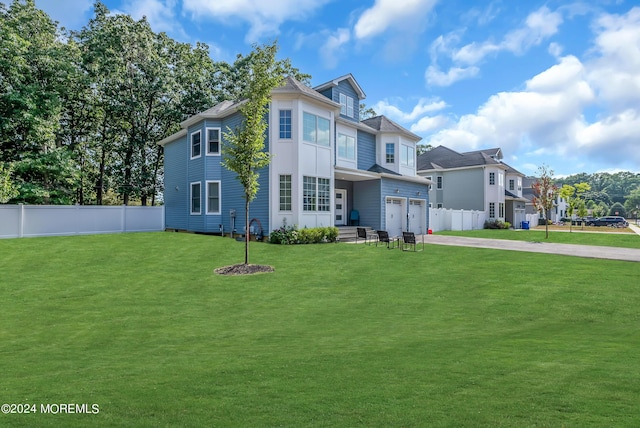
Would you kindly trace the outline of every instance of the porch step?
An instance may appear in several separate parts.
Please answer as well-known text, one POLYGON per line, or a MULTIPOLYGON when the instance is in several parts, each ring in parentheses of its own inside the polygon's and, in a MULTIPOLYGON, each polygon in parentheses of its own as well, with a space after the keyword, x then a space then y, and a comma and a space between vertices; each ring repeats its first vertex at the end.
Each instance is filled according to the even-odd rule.
POLYGON ((368 233, 375 231, 371 227, 363 226, 338 226, 339 233, 338 236, 339 242, 347 242, 356 241, 357 235, 357 227, 362 227, 366 229, 368 233))

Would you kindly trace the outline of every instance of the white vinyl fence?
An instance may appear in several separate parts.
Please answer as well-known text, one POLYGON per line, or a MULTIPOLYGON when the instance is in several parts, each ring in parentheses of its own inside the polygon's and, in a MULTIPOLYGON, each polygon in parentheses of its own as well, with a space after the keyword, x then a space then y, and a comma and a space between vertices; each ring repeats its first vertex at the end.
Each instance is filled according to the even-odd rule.
POLYGON ((9 238, 24 237, 112 233, 153 231, 164 231, 164 206, 154 207, 130 206, 67 206, 37 205, 0 205, 0 238, 9 238))
POLYGON ((482 211, 468 210, 456 210, 440 208, 430 208, 429 217, 429 228, 434 232, 445 230, 452 230, 457 231, 482 229, 487 218, 486 212, 482 211))

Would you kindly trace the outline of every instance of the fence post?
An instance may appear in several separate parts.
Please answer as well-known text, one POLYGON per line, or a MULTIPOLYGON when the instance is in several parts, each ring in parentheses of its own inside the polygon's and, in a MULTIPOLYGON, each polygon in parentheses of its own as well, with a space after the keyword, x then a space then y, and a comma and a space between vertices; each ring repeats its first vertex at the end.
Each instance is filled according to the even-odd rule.
POLYGON ((19 207, 18 224, 18 237, 21 238, 23 237, 24 217, 24 206, 21 202, 18 206, 19 207))

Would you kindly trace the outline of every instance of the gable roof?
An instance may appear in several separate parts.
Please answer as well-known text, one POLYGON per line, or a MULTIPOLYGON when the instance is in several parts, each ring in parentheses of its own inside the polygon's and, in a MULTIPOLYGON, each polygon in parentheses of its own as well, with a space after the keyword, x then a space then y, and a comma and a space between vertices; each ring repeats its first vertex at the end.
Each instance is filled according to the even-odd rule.
POLYGON ((497 153, 493 149, 487 151, 483 150, 461 153, 455 151, 443 146, 439 146, 417 156, 417 167, 419 171, 439 169, 448 169, 490 165, 505 165, 490 155, 497 153))
POLYGON ((421 137, 411 132, 405 128, 389 119, 385 115, 381 115, 375 117, 363 120, 361 123, 364 124, 377 131, 385 133, 399 133, 404 135, 413 140, 418 141, 422 139, 421 137))
POLYGON ((272 90, 272 95, 284 94, 305 95, 327 104, 335 108, 339 108, 340 104, 335 102, 317 91, 307 86, 293 77, 289 76, 283 81, 283 85, 272 90))
POLYGON ((351 85, 358 95, 359 99, 361 100, 366 98, 366 95, 351 73, 345 75, 322 84, 312 88, 319 92, 325 89, 332 87, 338 86, 339 83, 344 80, 348 80, 351 85))

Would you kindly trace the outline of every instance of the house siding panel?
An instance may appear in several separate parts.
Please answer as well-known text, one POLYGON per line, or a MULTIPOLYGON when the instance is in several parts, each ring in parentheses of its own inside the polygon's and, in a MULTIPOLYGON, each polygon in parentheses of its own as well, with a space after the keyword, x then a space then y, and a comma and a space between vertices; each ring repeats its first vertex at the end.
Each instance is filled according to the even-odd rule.
POLYGON ((443 190, 443 203, 445 208, 452 209, 480 210, 481 211, 485 210, 484 203, 485 196, 484 193, 484 184, 485 182, 482 168, 465 170, 451 171, 444 173, 443 190))
POLYGON ((338 87, 334 89, 333 94, 333 101, 340 103, 340 93, 344 94, 347 96, 352 98, 354 103, 354 117, 350 117, 342 114, 340 116, 345 119, 355 122, 359 122, 359 101, 358 94, 347 80, 343 80, 338 83, 338 87))
POLYGON ((165 218, 165 227, 171 229, 177 229, 184 230, 188 229, 189 190, 187 177, 188 155, 188 149, 187 137, 168 144, 164 147, 165 161, 164 188, 165 218))
MULTIPOLYGON (((406 217, 408 213, 410 199, 419 199, 424 200, 427 207, 429 202, 428 191, 428 185, 391 179, 387 179, 383 178, 381 187, 382 197, 382 212, 381 219, 386 220, 386 197, 397 198, 404 199, 403 212, 403 223, 406 227, 406 217)), ((428 214, 427 217, 427 224, 422 226, 425 231, 428 226, 428 214)), ((387 227, 385 223, 384 228, 387 227)))
POLYGON ((380 229, 382 226, 381 211, 383 203, 381 196, 380 180, 371 180, 369 181, 359 181, 353 183, 353 204, 352 208, 358 210, 360 215, 360 225, 369 226, 375 229, 380 229))
POLYGON ((373 166, 376 162, 376 136, 362 131, 358 131, 357 138, 357 151, 358 169, 363 170, 367 170, 373 166))

